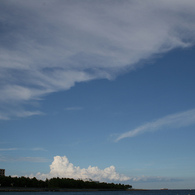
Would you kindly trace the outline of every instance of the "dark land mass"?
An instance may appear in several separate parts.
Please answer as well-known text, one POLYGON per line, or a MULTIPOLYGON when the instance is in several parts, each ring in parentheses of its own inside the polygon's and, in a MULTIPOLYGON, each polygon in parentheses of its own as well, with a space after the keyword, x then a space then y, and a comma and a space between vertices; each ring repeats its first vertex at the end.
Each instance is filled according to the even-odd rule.
POLYGON ((46 179, 45 181, 41 180, 36 179, 38 178, 21 177, 1 176, 0 179, 0 192, 6 191, 7 192, 16 191, 20 192, 25 191, 35 192, 40 191, 105 191, 128 190, 133 189, 131 185, 118 184, 101 182, 94 181, 90 180, 88 181, 84 181, 79 179, 77 180, 70 178, 61 178, 57 177, 57 178, 46 179))

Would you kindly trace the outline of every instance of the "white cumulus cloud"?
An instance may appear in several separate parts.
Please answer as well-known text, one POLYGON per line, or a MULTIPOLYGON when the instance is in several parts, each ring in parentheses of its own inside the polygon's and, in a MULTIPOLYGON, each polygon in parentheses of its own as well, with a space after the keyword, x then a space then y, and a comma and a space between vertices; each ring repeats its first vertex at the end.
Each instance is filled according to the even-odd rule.
POLYGON ((125 181, 130 180, 130 178, 124 175, 117 173, 114 166, 111 166, 104 169, 103 170, 96 167, 89 166, 88 168, 80 168, 79 166, 75 166, 71 163, 69 161, 67 157, 65 156, 55 156, 53 161, 51 165, 50 166, 50 172, 47 174, 41 173, 37 173, 36 176, 37 178, 42 179, 57 177, 63 178, 67 178, 82 179, 84 180, 89 178, 96 181, 125 181))

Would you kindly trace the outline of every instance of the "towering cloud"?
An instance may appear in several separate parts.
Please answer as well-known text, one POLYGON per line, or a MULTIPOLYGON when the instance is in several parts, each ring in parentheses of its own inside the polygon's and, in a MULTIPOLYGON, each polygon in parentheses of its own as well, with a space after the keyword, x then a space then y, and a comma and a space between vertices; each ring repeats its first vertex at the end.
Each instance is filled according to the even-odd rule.
POLYGON ((60 157, 62 156, 56 156, 55 155, 54 160, 50 166, 50 173, 47 174, 37 173, 36 177, 41 179, 57 177, 63 178, 61 177, 67 178, 82 179, 84 180, 89 178, 96 181, 125 181, 130 179, 130 178, 124 175, 122 175, 116 172, 115 167, 113 166, 108 167, 102 170, 97 167, 95 167, 89 166, 87 169, 74 166, 73 164, 69 162, 68 158, 66 156, 60 157))

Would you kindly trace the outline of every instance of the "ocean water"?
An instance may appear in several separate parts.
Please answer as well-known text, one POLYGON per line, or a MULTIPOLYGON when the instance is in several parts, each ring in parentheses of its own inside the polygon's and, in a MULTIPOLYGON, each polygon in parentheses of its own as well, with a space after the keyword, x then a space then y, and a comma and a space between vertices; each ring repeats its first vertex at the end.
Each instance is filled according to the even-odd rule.
POLYGON ((106 191, 88 192, 0 192, 0 195, 195 195, 195 190, 149 190, 147 191, 106 191))

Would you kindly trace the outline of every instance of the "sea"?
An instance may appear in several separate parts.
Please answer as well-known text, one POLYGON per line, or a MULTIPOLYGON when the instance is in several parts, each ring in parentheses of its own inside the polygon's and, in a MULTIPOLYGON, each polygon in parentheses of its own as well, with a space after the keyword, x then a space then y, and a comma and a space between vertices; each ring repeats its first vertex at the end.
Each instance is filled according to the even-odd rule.
POLYGON ((0 195, 195 195, 195 190, 148 190, 146 191, 104 191, 86 192, 0 192, 0 195))

